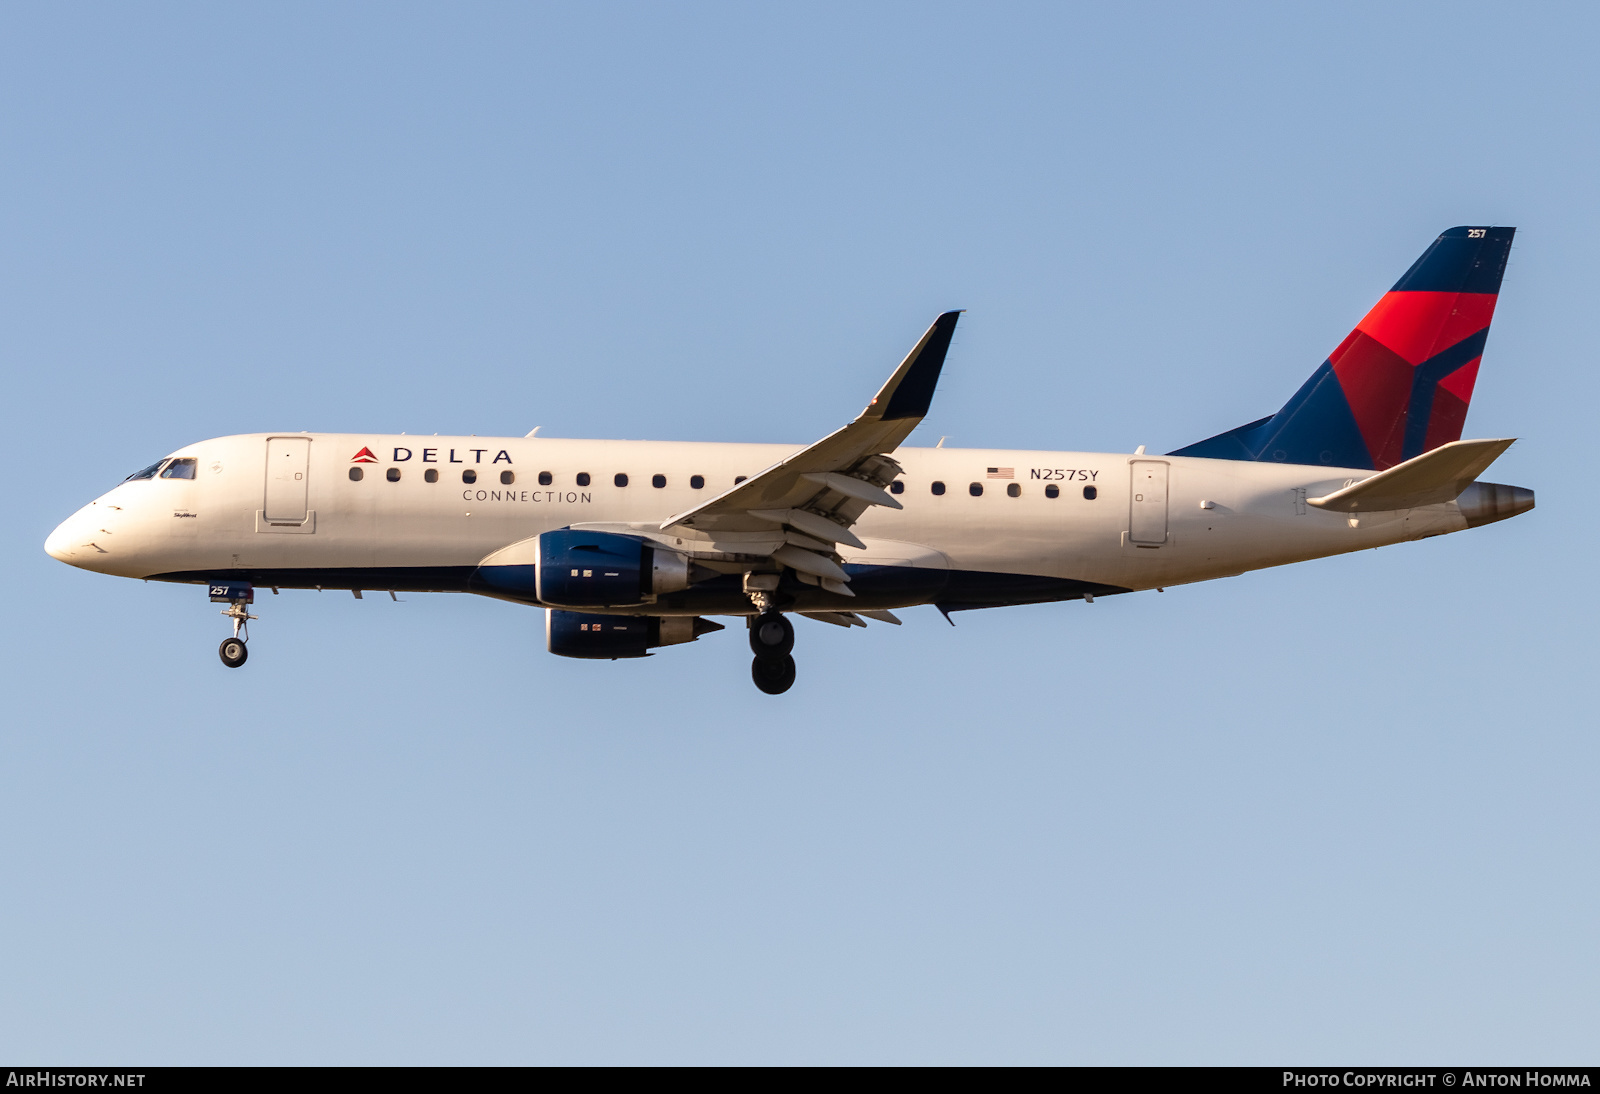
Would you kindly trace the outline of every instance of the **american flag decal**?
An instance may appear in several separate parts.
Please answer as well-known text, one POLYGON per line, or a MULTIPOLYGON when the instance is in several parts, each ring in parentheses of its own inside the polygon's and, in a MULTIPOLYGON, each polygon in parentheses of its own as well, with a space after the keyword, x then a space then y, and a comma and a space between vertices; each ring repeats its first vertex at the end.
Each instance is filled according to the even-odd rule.
POLYGON ((987 479, 1014 479, 1014 468, 1008 467, 989 467, 987 470, 987 479))

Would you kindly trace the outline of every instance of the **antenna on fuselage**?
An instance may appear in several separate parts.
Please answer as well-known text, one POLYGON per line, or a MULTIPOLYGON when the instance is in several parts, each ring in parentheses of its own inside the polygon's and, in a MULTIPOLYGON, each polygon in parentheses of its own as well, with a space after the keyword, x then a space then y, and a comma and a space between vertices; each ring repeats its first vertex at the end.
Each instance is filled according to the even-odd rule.
POLYGON ((525 435, 528 439, 534 437, 538 434, 539 430, 543 426, 536 426, 529 433, 525 435))

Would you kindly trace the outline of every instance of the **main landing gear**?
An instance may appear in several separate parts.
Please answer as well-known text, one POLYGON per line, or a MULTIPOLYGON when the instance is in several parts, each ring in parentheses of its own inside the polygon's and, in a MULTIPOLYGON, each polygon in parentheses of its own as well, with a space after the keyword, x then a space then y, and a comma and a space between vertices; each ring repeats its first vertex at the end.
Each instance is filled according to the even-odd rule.
POLYGON ((752 618, 750 623, 749 640, 754 657, 751 670, 753 682, 763 693, 775 695, 784 693, 795 683, 796 667, 791 652, 794 642, 793 626, 782 613, 774 610, 768 610, 752 618))
POLYGON ((791 622, 775 607, 775 596, 782 575, 775 573, 747 572, 743 579, 743 589, 757 611, 756 615, 748 618, 750 647, 755 656, 751 668, 753 683, 764 693, 774 695, 785 693, 796 681, 796 666, 790 653, 795 640, 791 622))
POLYGON ((219 657, 228 668, 239 668, 247 661, 248 622, 259 617, 249 614, 248 607, 253 601, 253 588, 249 583, 235 582, 216 582, 209 585, 210 600, 214 603, 224 603, 228 605, 220 614, 233 622, 233 636, 224 640, 219 647, 219 657))

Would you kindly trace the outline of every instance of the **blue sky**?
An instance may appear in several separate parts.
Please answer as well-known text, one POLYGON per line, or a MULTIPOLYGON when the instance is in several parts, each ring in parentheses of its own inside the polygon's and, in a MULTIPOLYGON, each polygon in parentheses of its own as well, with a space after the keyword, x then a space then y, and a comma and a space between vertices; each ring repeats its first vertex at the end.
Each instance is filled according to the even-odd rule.
POLYGON ((1600 1016, 1593 658, 1596 520, 1590 500, 1600 98, 1589 7, 1453 5, 674 5, 13 5, 0 12, 0 416, 12 455, 0 549, 9 623, 0 639, 0 1057, 48 1062, 1554 1063, 1592 1058, 1600 1016), (809 442, 851 417, 938 311, 968 308, 919 443, 1121 451, 1170 449, 1275 410, 1439 231, 1462 222, 1519 226, 1466 435, 1522 437, 1489 476, 1539 491, 1533 514, 1466 534, 1153 594, 940 617, 930 607, 864 632, 799 623, 800 683, 777 701, 750 687, 743 638, 733 630, 637 663, 570 662, 544 653, 541 614, 473 597, 287 593, 262 604, 247 670, 224 670, 213 651, 226 626, 197 589, 120 581, 63 567, 40 549, 55 523, 133 470, 189 441, 232 432, 302 429, 809 442))

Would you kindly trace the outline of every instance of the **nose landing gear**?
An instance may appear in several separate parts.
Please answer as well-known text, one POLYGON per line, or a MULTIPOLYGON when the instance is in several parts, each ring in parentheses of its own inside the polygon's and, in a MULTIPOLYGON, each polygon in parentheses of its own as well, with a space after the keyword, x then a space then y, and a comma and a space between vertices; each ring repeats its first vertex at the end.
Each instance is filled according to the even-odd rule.
POLYGON ((773 695, 785 693, 794 684, 796 677, 796 665, 790 653, 794 643, 794 631, 791 623, 780 611, 768 610, 750 620, 749 642, 754 656, 751 672, 753 681, 761 692, 773 695))
POLYGON ((224 603, 228 605, 220 614, 230 619, 233 625, 233 636, 223 641, 219 647, 219 656, 225 666, 232 668, 241 667, 247 659, 248 622, 259 618, 248 613, 248 605, 253 602, 253 589, 250 584, 239 582, 217 582, 209 585, 210 600, 214 603, 224 603))

